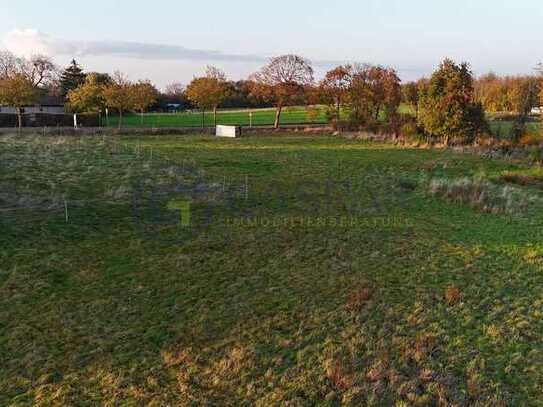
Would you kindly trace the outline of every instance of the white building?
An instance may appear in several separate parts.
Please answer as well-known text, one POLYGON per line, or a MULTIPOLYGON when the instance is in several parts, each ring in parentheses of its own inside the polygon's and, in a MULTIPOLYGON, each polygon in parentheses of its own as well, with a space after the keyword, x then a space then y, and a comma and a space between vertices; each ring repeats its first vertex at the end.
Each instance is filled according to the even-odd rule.
POLYGON ((541 107, 534 107, 533 109, 532 107, 531 114, 537 115, 540 114, 543 114, 543 108, 541 107))
MULTIPOLYGON (((27 106, 23 107, 23 113, 30 114, 34 113, 57 114, 65 114, 64 102, 62 98, 53 96, 45 96, 40 98, 37 104, 31 106, 27 106)), ((7 106, 0 106, 0 113, 7 114, 16 114, 17 112, 15 107, 7 106)))

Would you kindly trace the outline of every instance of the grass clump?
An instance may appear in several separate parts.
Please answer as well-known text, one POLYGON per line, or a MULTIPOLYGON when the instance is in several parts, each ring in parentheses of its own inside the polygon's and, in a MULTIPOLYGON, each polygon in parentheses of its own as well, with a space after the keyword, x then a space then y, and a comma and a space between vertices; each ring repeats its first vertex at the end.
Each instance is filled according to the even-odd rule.
POLYGON ((515 215, 526 211, 530 205, 537 197, 521 189, 507 185, 501 186, 495 184, 482 177, 465 177, 458 179, 435 179, 431 180, 428 187, 428 191, 430 195, 443 198, 451 201, 461 203, 486 213, 515 215))

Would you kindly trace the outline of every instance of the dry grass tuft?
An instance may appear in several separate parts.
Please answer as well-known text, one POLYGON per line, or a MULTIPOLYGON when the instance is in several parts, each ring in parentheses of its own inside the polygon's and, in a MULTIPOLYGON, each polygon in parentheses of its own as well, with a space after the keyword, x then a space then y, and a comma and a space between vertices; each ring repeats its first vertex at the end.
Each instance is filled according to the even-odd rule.
POLYGON ((453 180, 445 179, 435 179, 429 182, 428 191, 430 195, 440 197, 455 202, 464 204, 486 213, 512 215, 521 213, 527 210, 530 205, 537 199, 534 195, 520 189, 508 185, 504 186, 498 186, 481 177, 475 177, 473 178, 465 178, 453 180))
POLYGON ((405 344, 402 350, 402 355, 405 360, 411 361, 420 362, 426 359, 432 355, 436 350, 437 345, 436 342, 436 337, 431 333, 423 333, 418 334, 413 342, 405 344))
POLYGON ((354 312, 358 312, 362 310, 371 299, 373 295, 373 292, 371 288, 365 285, 363 285, 350 290, 347 294, 347 302, 346 306, 347 310, 354 312))
POLYGON ((444 298, 445 296, 445 301, 449 307, 453 305, 459 301, 461 296, 460 289, 457 287, 453 285, 446 287, 444 298))
POLYGON ((508 182, 524 186, 531 186, 541 184, 541 180, 536 177, 531 175, 513 172, 509 171, 506 171, 502 174, 501 179, 508 182))
POLYGON ((328 368, 326 372, 326 376, 336 390, 345 390, 349 388, 353 385, 353 379, 352 375, 346 374, 342 364, 340 362, 336 361, 333 365, 328 368))

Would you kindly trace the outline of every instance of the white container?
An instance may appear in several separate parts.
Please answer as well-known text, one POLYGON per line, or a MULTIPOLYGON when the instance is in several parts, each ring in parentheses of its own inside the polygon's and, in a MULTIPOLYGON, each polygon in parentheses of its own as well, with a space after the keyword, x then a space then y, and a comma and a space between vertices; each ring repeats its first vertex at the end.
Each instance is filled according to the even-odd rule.
POLYGON ((219 137, 223 137, 236 138, 241 136, 241 127, 235 126, 230 126, 218 125, 216 128, 216 136, 219 137))

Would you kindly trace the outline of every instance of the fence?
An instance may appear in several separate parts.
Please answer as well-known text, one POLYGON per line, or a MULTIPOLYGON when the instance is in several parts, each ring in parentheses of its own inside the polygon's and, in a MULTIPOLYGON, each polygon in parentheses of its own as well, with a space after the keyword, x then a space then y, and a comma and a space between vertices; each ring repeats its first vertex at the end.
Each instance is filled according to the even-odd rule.
MULTIPOLYGON (((74 120, 73 115, 69 114, 30 113, 30 114, 22 114, 22 123, 23 127, 29 127, 33 128, 40 127, 74 127, 74 120)), ((98 127, 103 125, 99 114, 78 114, 77 117, 78 126, 83 127, 98 127)), ((0 128, 13 128, 18 127, 18 118, 16 114, 0 113, 0 128)))

